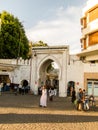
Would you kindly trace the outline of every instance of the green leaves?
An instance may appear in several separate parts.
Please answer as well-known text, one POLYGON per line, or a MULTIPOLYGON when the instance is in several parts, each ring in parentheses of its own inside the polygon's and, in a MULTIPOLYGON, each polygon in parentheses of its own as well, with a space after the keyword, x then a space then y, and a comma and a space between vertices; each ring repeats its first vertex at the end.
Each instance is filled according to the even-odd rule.
POLYGON ((24 58, 24 59, 28 58, 29 47, 28 40, 25 34, 25 31, 21 22, 19 22, 18 18, 16 18, 11 14, 7 13, 9 12, 3 11, 0 15, 1 23, 0 38, 0 54, 1 52, 0 58, 9 59, 20 57, 24 58))
POLYGON ((39 41, 37 42, 32 44, 33 47, 37 47, 44 46, 42 47, 48 46, 46 42, 45 44, 43 41, 39 41))

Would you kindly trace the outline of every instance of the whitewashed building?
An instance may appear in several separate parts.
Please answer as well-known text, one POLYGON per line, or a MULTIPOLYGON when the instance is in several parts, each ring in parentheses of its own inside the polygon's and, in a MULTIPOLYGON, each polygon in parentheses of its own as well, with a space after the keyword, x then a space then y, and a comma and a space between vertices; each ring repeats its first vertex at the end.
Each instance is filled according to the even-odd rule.
POLYGON ((72 56, 69 55, 69 46, 52 46, 48 47, 36 47, 32 49, 32 58, 29 60, 23 61, 25 60, 20 59, 16 60, 0 60, 0 79, 1 81, 6 80, 4 81, 13 83, 17 84, 20 84, 22 80, 27 80, 30 85, 31 89, 36 96, 38 93, 38 87, 46 83, 47 78, 50 78, 51 82, 51 85, 53 85, 53 81, 54 79, 58 81, 57 87, 59 96, 64 97, 68 96, 67 95, 68 83, 71 81, 75 83, 74 86, 74 87, 78 87, 76 85, 78 82, 79 87, 83 87, 83 64, 78 57, 74 55, 72 56), (47 69, 52 62, 55 62, 57 65, 58 66, 57 73, 49 74, 47 73, 47 69))
POLYGON ((86 6, 83 9, 83 15, 81 19, 81 25, 82 29, 81 27, 82 32, 81 41, 81 48, 82 50, 80 54, 78 54, 78 55, 83 62, 85 63, 84 66, 84 86, 87 91, 88 89, 88 93, 89 95, 92 94, 95 96, 98 96, 98 0, 89 0, 86 2, 86 6))
POLYGON ((56 81, 56 86, 58 90, 58 95, 61 97, 66 97, 68 93, 68 89, 69 89, 74 86, 77 92, 80 87, 85 88, 89 95, 93 94, 94 96, 98 96, 98 0, 88 0, 86 6, 83 10, 83 16, 81 19, 82 30, 81 43, 82 50, 81 53, 74 55, 70 55, 69 52, 69 46, 56 46, 40 47, 36 47, 32 49, 32 58, 29 60, 25 61, 21 59, 5 60, 0 59, 0 82, 4 82, 3 81, 19 84, 24 80, 27 80, 30 85, 31 90, 36 96, 38 93, 38 88, 44 84, 49 83, 51 84, 49 85, 54 85, 54 81, 56 81), (55 73, 55 71, 48 72, 48 68, 51 63, 55 62, 58 67, 58 68, 55 73))

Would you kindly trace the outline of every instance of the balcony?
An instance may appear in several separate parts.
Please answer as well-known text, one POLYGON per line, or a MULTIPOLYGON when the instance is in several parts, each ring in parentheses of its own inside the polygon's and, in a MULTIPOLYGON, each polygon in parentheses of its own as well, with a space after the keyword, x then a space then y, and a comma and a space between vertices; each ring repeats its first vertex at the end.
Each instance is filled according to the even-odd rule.
POLYGON ((94 21, 89 23, 87 26, 87 28, 82 29, 82 33, 84 36, 94 32, 97 31, 98 31, 98 19, 94 20, 94 21))

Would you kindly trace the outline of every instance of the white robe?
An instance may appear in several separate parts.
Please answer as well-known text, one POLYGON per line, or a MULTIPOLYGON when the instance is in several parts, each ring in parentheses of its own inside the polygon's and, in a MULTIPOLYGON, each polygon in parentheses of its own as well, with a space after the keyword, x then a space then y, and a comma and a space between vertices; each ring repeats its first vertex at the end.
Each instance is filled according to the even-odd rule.
POLYGON ((46 107, 47 105, 47 91, 48 90, 44 89, 43 88, 42 93, 40 100, 40 106, 46 107))

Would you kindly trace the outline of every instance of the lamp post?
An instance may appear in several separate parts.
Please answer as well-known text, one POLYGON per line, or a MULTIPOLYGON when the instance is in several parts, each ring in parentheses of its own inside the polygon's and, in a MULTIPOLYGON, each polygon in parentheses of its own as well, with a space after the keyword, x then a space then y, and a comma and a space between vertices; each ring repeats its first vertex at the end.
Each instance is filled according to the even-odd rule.
POLYGON ((21 21, 23 22, 20 22, 19 26, 18 24, 19 29, 18 34, 19 32, 19 38, 18 47, 17 51, 18 49, 17 54, 17 63, 18 65, 18 60, 22 60, 22 58, 20 54, 21 54, 21 45, 23 34, 23 25, 21 24, 25 21, 21 21))
POLYGON ((17 59, 17 63, 18 65, 18 61, 20 58, 20 49, 21 37, 21 28, 19 28, 19 41, 18 46, 17 59))
POLYGON ((3 46, 1 40, 2 36, 1 35, 1 31, 2 19, 0 17, 0 43, 1 41, 0 50, 1 58, 3 54, 2 52, 2 48, 3 46))
POLYGON ((1 25, 2 21, 0 17, 0 32, 1 30, 1 25))
POLYGON ((1 17, 0 19, 0 32, 1 30, 1 17))
POLYGON ((20 58, 20 44, 21 40, 20 36, 21 38, 20 33, 20 28, 19 30, 19 41, 18 45, 17 58, 17 64, 18 66, 18 61, 20 58))
POLYGON ((22 32, 22 23, 25 21, 22 21, 21 24, 21 26, 19 26, 19 41, 18 50, 17 59, 21 58, 20 57, 20 47, 22 46, 20 46, 22 34, 23 30, 22 32))
POLYGON ((21 30, 19 28, 19 40, 18 53, 18 60, 20 56, 20 48, 21 36, 21 30))

